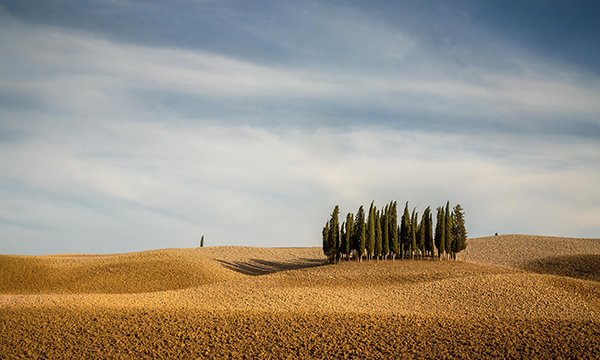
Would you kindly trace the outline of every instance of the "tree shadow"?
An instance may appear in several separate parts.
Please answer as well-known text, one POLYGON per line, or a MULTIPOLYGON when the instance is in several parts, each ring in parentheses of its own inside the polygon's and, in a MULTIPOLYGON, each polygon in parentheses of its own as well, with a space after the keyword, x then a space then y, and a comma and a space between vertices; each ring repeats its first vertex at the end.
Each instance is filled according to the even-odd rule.
POLYGON ((257 259, 250 259, 247 261, 237 261, 229 262, 224 260, 214 259, 220 263, 226 268, 243 274, 252 276, 265 275, 282 271, 295 270, 319 266, 326 264, 326 260, 318 259, 309 259, 303 258, 292 261, 272 261, 257 259))
POLYGON ((541 274, 547 274, 563 276, 574 278, 600 282, 600 255, 584 254, 579 255, 570 255, 551 257, 533 261, 524 265, 524 269, 530 271, 541 274))

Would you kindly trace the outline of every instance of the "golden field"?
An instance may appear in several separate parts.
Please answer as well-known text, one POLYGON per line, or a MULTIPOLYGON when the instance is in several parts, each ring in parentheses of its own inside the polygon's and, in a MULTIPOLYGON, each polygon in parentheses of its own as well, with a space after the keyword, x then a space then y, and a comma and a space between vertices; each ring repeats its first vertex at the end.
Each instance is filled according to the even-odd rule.
POLYGON ((355 262, 327 265, 320 248, 281 248, 215 247, 159 250, 125 254, 99 255, 0 256, 0 358, 116 358, 249 358, 598 358, 600 353, 600 240, 514 235, 469 239, 467 250, 459 254, 458 261, 387 261, 355 262))

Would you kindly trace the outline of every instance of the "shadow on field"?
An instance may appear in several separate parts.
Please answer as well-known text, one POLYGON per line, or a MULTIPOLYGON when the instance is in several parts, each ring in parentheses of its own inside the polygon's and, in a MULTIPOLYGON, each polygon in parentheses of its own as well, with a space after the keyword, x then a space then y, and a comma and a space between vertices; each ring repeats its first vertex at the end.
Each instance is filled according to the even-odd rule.
POLYGON ((232 262, 216 259, 215 260, 222 264, 225 268, 247 275, 255 276, 260 275, 264 275, 287 270, 296 270, 324 265, 327 261, 319 259, 301 259, 291 262, 284 262, 270 261, 258 259, 251 259, 247 261, 236 261, 232 262))
POLYGON ((567 255, 563 256, 551 257, 538 260, 529 263, 524 266, 524 269, 537 273, 564 276, 574 278, 600 282, 600 255, 567 255))

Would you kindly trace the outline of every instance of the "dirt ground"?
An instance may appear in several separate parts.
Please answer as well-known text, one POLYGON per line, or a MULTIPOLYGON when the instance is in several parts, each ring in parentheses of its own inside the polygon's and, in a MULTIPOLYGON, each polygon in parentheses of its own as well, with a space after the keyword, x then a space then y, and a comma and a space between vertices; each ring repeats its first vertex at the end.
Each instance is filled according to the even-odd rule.
MULTIPOLYGON (((598 240, 562 239, 560 244, 570 241, 578 244, 535 258, 528 254, 517 262, 482 252, 497 248, 497 244, 479 243, 467 255, 479 261, 378 261, 324 265, 324 257, 318 248, 271 248, 220 247, 196 249, 171 249, 128 254, 102 255, 56 255, 41 257, 0 256, 0 359, 46 359, 79 358, 117 359, 158 358, 206 359, 215 358, 253 359, 324 358, 524 358, 587 359, 600 357, 600 289, 598 261, 598 240), (576 254, 572 250, 587 241, 590 245, 576 254)), ((528 252, 531 242, 544 242, 538 237, 514 236, 509 239, 513 245, 519 240, 528 252)), ((551 246, 557 238, 548 238, 551 246)), ((488 241, 502 241, 495 237, 488 241)))
POLYGON ((140 311, 91 309, 84 311, 72 311, 58 308, 48 309, 4 309, 1 314, 1 336, 2 358, 53 359, 75 358, 136 359, 199 359, 222 358, 253 359, 261 358, 272 359, 348 358, 367 359, 413 358, 418 359, 445 358, 506 358, 529 359, 533 358, 558 359, 596 358, 600 352, 600 323, 593 321, 582 321, 504 318, 450 317, 353 313, 208 311, 189 310, 181 311, 140 311))

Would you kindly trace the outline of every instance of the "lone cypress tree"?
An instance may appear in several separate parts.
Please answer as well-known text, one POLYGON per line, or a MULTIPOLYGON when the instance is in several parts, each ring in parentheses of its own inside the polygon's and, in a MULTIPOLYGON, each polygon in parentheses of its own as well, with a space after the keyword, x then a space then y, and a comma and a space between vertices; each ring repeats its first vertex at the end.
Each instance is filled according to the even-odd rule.
POLYGON ((386 260, 388 256, 390 251, 389 246, 389 207, 390 206, 386 205, 383 211, 380 224, 382 231, 382 251, 383 259, 386 260))
POLYGON ((367 238, 366 243, 367 259, 370 260, 373 254, 375 239, 375 224, 376 220, 375 217, 375 213, 374 200, 370 206, 368 217, 367 230, 367 238))
POLYGON ((459 203, 453 209, 452 218, 453 226, 452 230, 454 240, 452 244, 453 257, 456 261, 456 254, 466 248, 467 231, 465 225, 464 215, 464 211, 459 203))
POLYGON ((203 247, 204 243, 204 235, 202 235, 200 242, 200 247, 203 247))
POLYGON ((366 233, 365 213, 362 204, 358 210, 355 220, 354 230, 356 235, 357 255, 357 259, 359 262, 362 261, 362 257, 365 251, 366 233))
POLYGON ((447 259, 449 259, 452 255, 452 244, 453 240, 452 229, 452 215, 450 211, 449 202, 448 200, 446 207, 445 214, 445 247, 447 259))
POLYGON ((435 245, 438 250, 438 259, 441 259, 441 255, 445 250, 445 224, 444 207, 437 207, 437 217, 435 235, 435 245))
POLYGON ((398 253, 398 244, 399 240, 398 235, 399 235, 397 222, 398 218, 397 213, 397 202, 393 201, 390 206, 389 227, 389 243, 390 251, 392 254, 392 260, 394 261, 396 256, 398 253))
POLYGON ((379 210, 377 210, 375 216, 375 235, 374 252, 374 256, 378 262, 382 252, 382 243, 383 239, 381 223, 381 215, 379 210))
POLYGON ((405 250, 409 247, 411 233, 410 232, 410 215, 408 209, 408 202, 406 202, 403 215, 402 215, 400 227, 400 252, 401 258, 405 258, 405 253, 404 255, 405 250))

